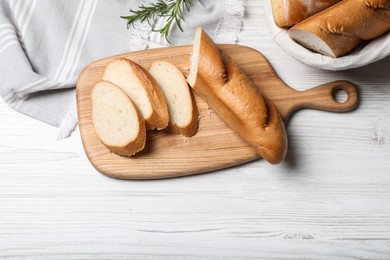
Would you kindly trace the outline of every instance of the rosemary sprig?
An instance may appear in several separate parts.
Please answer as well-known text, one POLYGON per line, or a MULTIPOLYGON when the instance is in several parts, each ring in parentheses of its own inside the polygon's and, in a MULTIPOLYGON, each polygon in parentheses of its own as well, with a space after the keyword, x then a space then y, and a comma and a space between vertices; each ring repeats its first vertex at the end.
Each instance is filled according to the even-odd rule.
POLYGON ((185 21, 184 17, 183 12, 186 8, 189 12, 192 4, 193 0, 166 0, 168 1, 160 0, 156 1, 158 2, 148 5, 149 6, 142 5, 138 7, 138 10, 134 10, 130 9, 129 12, 133 14, 126 16, 122 16, 120 17, 127 20, 127 27, 129 28, 135 21, 139 20, 142 22, 147 21, 152 28, 152 22, 156 17, 157 15, 163 17, 168 17, 165 25, 158 29, 152 30, 158 32, 169 42, 168 38, 170 29, 174 20, 181 31, 183 31, 181 23, 185 21))

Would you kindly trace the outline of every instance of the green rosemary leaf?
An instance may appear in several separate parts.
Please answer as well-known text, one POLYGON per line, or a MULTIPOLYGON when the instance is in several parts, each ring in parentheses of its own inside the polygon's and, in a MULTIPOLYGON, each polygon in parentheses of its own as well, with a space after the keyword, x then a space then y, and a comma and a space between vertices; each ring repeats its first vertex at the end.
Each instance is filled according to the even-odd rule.
POLYGON ((129 12, 132 14, 128 16, 121 16, 121 18, 126 19, 128 28, 132 25, 138 20, 142 22, 147 21, 152 28, 152 21, 158 16, 163 17, 167 17, 166 23, 161 28, 153 30, 160 33, 168 42, 169 32, 171 27, 174 20, 179 29, 183 31, 181 24, 181 22, 185 22, 184 14, 184 10, 190 11, 190 8, 193 3, 193 0, 159 0, 155 3, 151 4, 147 6, 143 5, 139 6, 137 10, 130 9, 129 12))

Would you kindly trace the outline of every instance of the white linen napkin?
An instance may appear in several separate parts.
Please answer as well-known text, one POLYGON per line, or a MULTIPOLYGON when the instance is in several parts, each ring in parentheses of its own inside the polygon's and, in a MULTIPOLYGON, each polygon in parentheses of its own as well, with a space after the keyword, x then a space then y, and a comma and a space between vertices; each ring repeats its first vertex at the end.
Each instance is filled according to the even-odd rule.
MULTIPOLYGON (((149 27, 148 23, 139 22, 127 29, 125 20, 120 18, 121 15, 127 15, 130 8, 135 9, 142 4, 147 4, 154 1, 117 0, 113 1, 91 0, 58 0, 54 1, 40 0, 0 0, 0 94, 6 103, 16 110, 39 120, 60 128, 59 133, 59 139, 69 136, 77 124, 77 113, 75 91, 76 81, 81 70, 92 61, 116 54, 163 45, 168 45, 167 41, 149 27)), ((202 26, 217 42, 232 43, 237 42, 237 35, 241 28, 244 11, 242 0, 226 0, 222 1, 208 0, 194 0, 190 12, 185 12, 185 21, 182 25, 184 33, 173 27, 169 40, 172 45, 191 44, 196 26, 202 26)), ((164 18, 158 18, 153 24, 153 29, 157 29, 164 23, 164 18)))

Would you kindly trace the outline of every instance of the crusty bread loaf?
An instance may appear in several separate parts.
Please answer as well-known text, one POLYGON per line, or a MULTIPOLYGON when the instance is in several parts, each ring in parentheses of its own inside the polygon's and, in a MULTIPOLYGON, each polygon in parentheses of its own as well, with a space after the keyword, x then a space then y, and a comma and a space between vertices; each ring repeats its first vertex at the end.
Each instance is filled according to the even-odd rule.
POLYGON ((341 1, 342 0, 271 0, 272 10, 273 15, 274 19, 276 25, 280 27, 289 27, 294 25, 315 14, 341 1))
POLYGON ((162 92, 153 78, 149 74, 149 73, 136 63, 124 58, 118 58, 109 63, 103 72, 102 79, 113 83, 123 89, 139 109, 146 123, 146 128, 150 130, 155 129, 163 129, 167 127, 169 120, 168 110, 166 102, 162 92))
POLYGON ((363 40, 370 40, 386 32, 390 29, 390 0, 345 0, 307 19, 296 25, 289 30, 289 34, 293 40, 310 49, 325 55, 333 57, 339 57, 348 53, 354 48, 363 40))
POLYGON ((168 107, 170 126, 169 128, 175 133, 180 133, 185 136, 189 137, 194 135, 196 133, 198 126, 198 115, 195 101, 191 91, 183 74, 175 65, 167 61, 158 60, 153 62, 148 69, 151 76, 155 79, 162 91, 167 103, 168 107))
POLYGON ((190 85, 200 96, 204 98, 219 116, 246 141, 255 148, 258 153, 265 159, 273 164, 281 162, 285 156, 287 149, 287 136, 285 130, 284 124, 277 110, 271 101, 260 93, 254 84, 239 68, 231 59, 219 51, 217 47, 204 31, 200 28, 197 28, 191 60, 190 73, 187 79, 190 85))
POLYGON ((131 156, 144 148, 146 140, 146 130, 144 121, 130 99, 122 89, 110 82, 104 81, 100 81, 93 86, 91 95, 92 103, 92 121, 99 139, 113 152, 120 155, 131 156))

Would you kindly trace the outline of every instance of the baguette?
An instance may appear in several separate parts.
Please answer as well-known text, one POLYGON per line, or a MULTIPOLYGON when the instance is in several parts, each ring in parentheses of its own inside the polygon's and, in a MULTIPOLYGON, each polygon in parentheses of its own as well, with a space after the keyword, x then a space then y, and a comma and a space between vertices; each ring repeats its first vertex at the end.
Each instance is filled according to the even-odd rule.
POLYGON ((357 46, 361 41, 373 39, 386 32, 390 29, 390 0, 345 0, 307 19, 296 25, 289 30, 289 34, 292 39, 307 48, 325 55, 336 58, 345 55, 357 46))
POLYGON ((342 0, 271 0, 272 10, 274 20, 276 25, 280 27, 289 27, 294 25, 315 14, 341 1, 342 0))
POLYGON ((148 70, 150 74, 156 81, 160 87, 167 102, 169 115, 169 128, 172 132, 189 137, 194 135, 197 131, 198 127, 198 114, 195 101, 191 91, 182 72, 173 64, 166 61, 159 60, 157 61, 153 61, 148 70))
POLYGON ((122 89, 110 82, 104 81, 100 81, 93 86, 91 95, 92 103, 92 121, 97 134, 102 143, 108 147, 113 152, 119 155, 130 156, 138 152, 144 148, 146 141, 146 130, 144 121, 136 108, 130 99, 122 89))
POLYGON ((196 32, 190 68, 190 73, 187 79, 189 84, 201 97, 205 99, 218 115, 247 142, 254 147, 257 152, 265 159, 272 164, 276 164, 280 162, 284 159, 287 149, 287 137, 283 121, 273 103, 259 92, 254 84, 239 68, 231 59, 219 51, 217 47, 214 43, 202 29, 198 28, 196 32))
POLYGON ((103 73, 102 79, 113 83, 123 89, 139 109, 145 121, 147 130, 159 129, 163 129, 167 127, 169 120, 168 110, 166 102, 162 92, 153 78, 149 74, 149 73, 136 63, 124 58, 118 58, 109 63, 106 67, 103 73))

